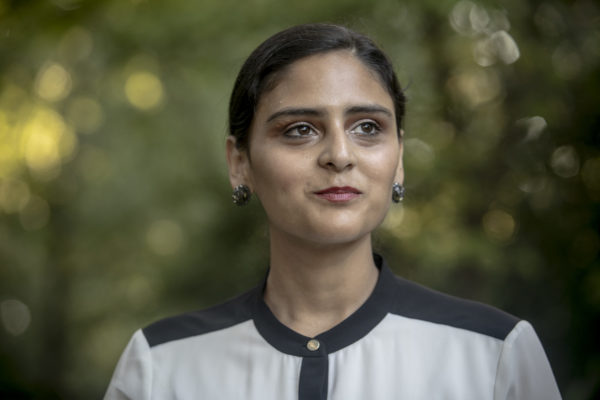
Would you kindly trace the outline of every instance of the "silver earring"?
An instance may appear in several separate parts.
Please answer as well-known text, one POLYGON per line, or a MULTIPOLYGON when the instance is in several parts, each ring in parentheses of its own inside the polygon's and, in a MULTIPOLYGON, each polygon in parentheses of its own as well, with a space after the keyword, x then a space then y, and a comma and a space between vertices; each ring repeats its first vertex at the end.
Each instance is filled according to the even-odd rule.
POLYGON ((406 190, 405 189, 402 185, 396 182, 395 182, 392 187, 392 201, 395 203, 399 203, 404 199, 406 190))
POLYGON ((251 196, 251 192, 249 187, 244 184, 240 184, 233 189, 232 199, 234 204, 241 206, 247 205, 249 203, 251 196))

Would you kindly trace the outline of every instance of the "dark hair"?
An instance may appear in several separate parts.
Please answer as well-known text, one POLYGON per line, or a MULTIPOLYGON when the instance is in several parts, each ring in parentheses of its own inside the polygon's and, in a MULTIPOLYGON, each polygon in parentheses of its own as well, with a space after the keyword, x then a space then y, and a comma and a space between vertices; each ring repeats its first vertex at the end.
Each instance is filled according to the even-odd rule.
POLYGON ((249 131, 260 96, 276 83, 276 75, 297 60, 316 54, 339 50, 349 50, 378 76, 383 86, 389 93, 394 103, 397 128, 399 134, 404 113, 405 97, 399 84, 391 63, 387 56, 367 37, 342 26, 327 24, 303 24, 286 29, 270 37, 252 52, 240 70, 234 85, 229 106, 229 131, 236 139, 237 147, 247 149, 249 131))

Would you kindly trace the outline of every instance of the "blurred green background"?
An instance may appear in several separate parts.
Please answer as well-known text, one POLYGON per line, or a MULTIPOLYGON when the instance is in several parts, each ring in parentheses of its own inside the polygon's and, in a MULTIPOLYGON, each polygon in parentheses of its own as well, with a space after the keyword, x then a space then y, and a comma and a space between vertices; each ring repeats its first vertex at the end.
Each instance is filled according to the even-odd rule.
POLYGON ((600 397, 600 270, 599 266, 600 134, 600 6, 594 1, 510 1, 390 0, 373 1, 179 0, 54 0, 50 1, 0 0, 0 398, 92 399, 102 396, 121 351, 134 330, 158 318, 220 302, 258 283, 269 261, 265 220, 257 201, 243 210, 231 205, 224 154, 228 97, 238 69, 251 50, 271 34, 293 24, 320 21, 346 24, 373 37, 391 56, 408 97, 405 148, 407 198, 403 206, 394 207, 375 238, 375 245, 399 274, 451 294, 487 302, 531 321, 543 342, 565 399, 596 399, 600 397))

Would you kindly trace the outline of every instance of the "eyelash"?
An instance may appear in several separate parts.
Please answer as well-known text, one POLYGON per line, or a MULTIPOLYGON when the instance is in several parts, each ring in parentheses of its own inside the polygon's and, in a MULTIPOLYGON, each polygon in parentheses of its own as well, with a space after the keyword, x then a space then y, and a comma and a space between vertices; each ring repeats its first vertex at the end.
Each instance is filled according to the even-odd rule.
POLYGON ((373 132, 367 133, 369 132, 365 132, 359 135, 364 136, 374 136, 380 133, 381 133, 382 129, 381 126, 374 121, 370 120, 365 120, 367 121, 361 121, 357 124, 355 126, 351 131, 355 131, 358 127, 362 129, 363 125, 368 125, 372 127, 373 128, 373 132))
POLYGON ((292 138, 304 138, 309 136, 309 134, 302 134, 297 130, 300 128, 306 128, 310 129, 311 132, 315 132, 317 130, 310 125, 305 123, 299 123, 294 125, 293 125, 284 131, 284 135, 287 137, 292 138))
MULTIPOLYGON (((288 128, 284 131, 284 136, 294 139, 299 139, 308 137, 316 132, 315 128, 309 124, 305 123, 298 123, 288 128), (302 128, 307 128, 311 131, 303 134, 298 131, 302 128)), ((380 133, 381 133, 382 129, 380 125, 374 121, 370 120, 364 120, 357 123, 350 131, 354 133, 359 128, 364 131, 364 126, 367 125, 371 127, 373 131, 370 132, 356 133, 360 136, 368 137, 375 136, 380 133)))

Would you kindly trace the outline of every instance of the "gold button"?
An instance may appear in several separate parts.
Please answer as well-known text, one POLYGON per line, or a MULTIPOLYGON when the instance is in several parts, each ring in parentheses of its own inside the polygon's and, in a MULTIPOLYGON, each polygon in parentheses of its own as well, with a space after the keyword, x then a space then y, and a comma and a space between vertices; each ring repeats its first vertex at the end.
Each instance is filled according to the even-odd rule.
POLYGON ((306 346, 308 350, 313 351, 314 351, 318 350, 320 346, 320 342, 319 341, 315 339, 310 339, 312 340, 309 340, 306 346))

